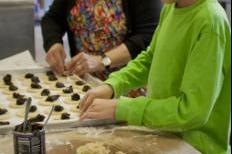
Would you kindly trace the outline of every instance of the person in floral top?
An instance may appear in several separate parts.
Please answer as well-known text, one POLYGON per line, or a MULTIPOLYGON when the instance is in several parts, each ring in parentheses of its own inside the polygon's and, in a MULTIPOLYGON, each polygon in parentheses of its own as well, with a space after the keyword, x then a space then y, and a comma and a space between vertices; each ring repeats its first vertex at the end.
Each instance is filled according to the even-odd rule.
POLYGON ((108 74, 118 68, 127 64, 130 60, 135 58, 141 51, 146 49, 150 42, 154 31, 158 23, 162 5, 159 0, 147 0, 145 4, 142 0, 54 0, 54 1, 49 10, 43 18, 41 23, 44 42, 44 47, 47 53, 46 60, 53 70, 60 74, 66 72, 76 74, 80 76, 84 75, 86 73, 93 73, 103 80, 107 78, 108 74), (64 50, 62 38, 66 32, 68 35, 71 56, 72 58, 70 62, 65 63, 66 55, 64 50))

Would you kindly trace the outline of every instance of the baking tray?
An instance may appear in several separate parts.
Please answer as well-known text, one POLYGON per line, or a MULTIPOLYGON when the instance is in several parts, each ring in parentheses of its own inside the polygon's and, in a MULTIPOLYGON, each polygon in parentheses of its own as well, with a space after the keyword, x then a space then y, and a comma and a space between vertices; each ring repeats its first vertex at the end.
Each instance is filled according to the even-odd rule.
MULTIPOLYGON (((95 120, 79 121, 78 114, 72 115, 78 118, 74 118, 71 120, 64 121, 62 120, 54 120, 49 123, 48 128, 49 129, 67 129, 81 127, 94 126, 98 126, 114 124, 122 123, 123 122, 119 122, 110 120, 95 120)), ((5 74, 10 74, 17 79, 16 84, 20 85, 21 80, 18 83, 18 80, 23 78, 26 73, 32 73, 36 75, 37 76, 42 77, 39 75, 45 75, 45 72, 49 71, 51 69, 47 68, 40 68, 36 69, 26 69, 18 70, 0 71, 0 80, 2 81, 3 76, 7 75, 5 74)), ((10 121, 11 124, 7 126, 0 126, 0 134, 5 134, 13 129, 15 125, 22 123, 23 119, 24 118, 18 118, 17 114, 16 113, 19 109, 14 109, 10 108, 10 113, 12 114, 13 113, 12 117, 10 121)), ((80 77, 75 76, 76 80, 83 80, 87 82, 87 84, 93 86, 91 87, 95 87, 103 83, 100 80, 88 74, 82 79, 78 78, 80 77)), ((0 91, 0 105, 3 107, 7 107, 9 110, 9 102, 5 96, 0 91)), ((52 107, 48 107, 40 106, 41 110, 44 112, 42 112, 44 115, 45 107, 47 112, 52 107)), ((62 101, 60 103, 65 107, 69 106, 67 104, 63 104, 62 101)), ((38 105, 38 101, 37 103, 35 100, 34 105, 38 105)), ((30 94, 26 92, 26 94, 29 98, 30 94)), ((21 110, 24 110, 24 108, 20 109, 21 110)))

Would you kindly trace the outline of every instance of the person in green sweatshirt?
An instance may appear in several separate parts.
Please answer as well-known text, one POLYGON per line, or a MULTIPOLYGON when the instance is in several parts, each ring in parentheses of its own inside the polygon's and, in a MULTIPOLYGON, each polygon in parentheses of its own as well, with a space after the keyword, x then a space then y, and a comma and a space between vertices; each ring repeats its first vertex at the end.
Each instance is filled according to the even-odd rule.
POLYGON ((80 106, 81 112, 81 119, 108 119, 125 120, 131 125, 141 125, 155 129, 172 132, 179 135, 183 139, 204 154, 225 154, 230 153, 230 148, 229 144, 231 123, 231 31, 229 22, 223 9, 216 0, 162 0, 166 3, 162 11, 160 22, 150 46, 126 67, 120 71, 112 74, 104 84, 88 92, 81 102, 80 106), (144 86, 147 85, 148 91, 147 97, 141 97, 133 99, 120 97, 132 88, 144 86))

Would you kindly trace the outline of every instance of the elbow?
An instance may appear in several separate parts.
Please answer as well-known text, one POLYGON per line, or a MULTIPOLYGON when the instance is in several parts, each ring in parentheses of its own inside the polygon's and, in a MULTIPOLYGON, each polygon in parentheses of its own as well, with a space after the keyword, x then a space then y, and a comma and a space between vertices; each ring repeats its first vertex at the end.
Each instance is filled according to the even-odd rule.
POLYGON ((186 115, 183 116, 187 117, 189 118, 182 118, 182 123, 183 121, 182 125, 183 131, 187 131, 201 128, 207 123, 209 118, 207 117, 209 117, 207 112, 200 111, 196 111, 193 113, 194 112, 190 112, 186 115))

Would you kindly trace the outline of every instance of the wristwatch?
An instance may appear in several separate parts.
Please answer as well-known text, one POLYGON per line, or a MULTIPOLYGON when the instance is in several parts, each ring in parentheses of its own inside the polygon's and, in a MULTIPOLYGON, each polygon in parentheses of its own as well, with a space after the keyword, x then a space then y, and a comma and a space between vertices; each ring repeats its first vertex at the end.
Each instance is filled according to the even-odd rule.
POLYGON ((112 62, 110 58, 104 54, 102 56, 102 62, 106 69, 109 69, 111 65, 112 62))

